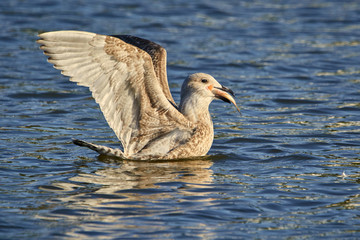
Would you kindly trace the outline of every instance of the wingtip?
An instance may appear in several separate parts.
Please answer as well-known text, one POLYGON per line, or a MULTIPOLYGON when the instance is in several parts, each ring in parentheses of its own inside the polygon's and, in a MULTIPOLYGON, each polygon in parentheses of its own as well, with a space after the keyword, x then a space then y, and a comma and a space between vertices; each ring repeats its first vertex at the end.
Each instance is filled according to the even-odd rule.
POLYGON ((86 146, 90 144, 82 140, 76 139, 72 139, 73 144, 80 146, 86 146))

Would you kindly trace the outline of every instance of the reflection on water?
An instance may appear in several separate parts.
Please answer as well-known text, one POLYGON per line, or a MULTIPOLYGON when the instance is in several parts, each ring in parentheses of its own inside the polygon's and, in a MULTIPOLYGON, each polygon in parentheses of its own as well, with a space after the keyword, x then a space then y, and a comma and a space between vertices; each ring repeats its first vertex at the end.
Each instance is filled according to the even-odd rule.
MULTIPOLYGON (((212 160, 197 160, 175 161, 119 161, 119 166, 112 166, 97 171, 93 174, 80 174, 77 176, 70 179, 71 181, 95 184, 99 184, 103 186, 96 193, 108 194, 112 194, 122 190, 157 188, 156 185, 160 183, 173 182, 184 182, 192 184, 210 184, 212 180, 212 172, 210 168, 212 165, 212 160)), ((102 156, 100 160, 109 163, 114 162, 113 159, 102 156)))
POLYGON ((171 197, 171 191, 163 191, 158 189, 165 187, 181 189, 180 193, 191 198, 192 192, 187 192, 187 185, 192 185, 200 189, 207 186, 212 183, 212 171, 210 168, 214 162, 205 159, 199 160, 169 161, 128 161, 116 160, 101 155, 98 159, 112 165, 111 166, 100 169, 93 173, 80 173, 76 176, 72 177, 68 183, 62 182, 57 182, 50 186, 42 186, 41 188, 48 191, 71 191, 78 187, 90 184, 93 191, 82 193, 81 190, 78 194, 62 198, 61 201, 67 202, 71 202, 73 207, 82 205, 91 206, 92 208, 101 207, 102 204, 106 204, 116 199, 120 201, 136 201, 149 200, 156 201, 171 197))
MULTIPOLYGON (((44 186, 40 188, 46 191, 61 192, 68 191, 72 194, 63 194, 50 200, 50 202, 67 206, 66 208, 60 208, 52 211, 48 214, 38 216, 39 218, 50 221, 69 221, 75 224, 82 222, 81 229, 74 232, 69 228, 65 235, 71 238, 81 238, 91 232, 101 231, 103 233, 111 229, 134 229, 134 231, 161 231, 167 228, 156 222, 145 227, 140 222, 147 221, 161 212, 168 217, 180 216, 186 212, 182 205, 189 209, 203 208, 212 198, 208 196, 213 178, 213 173, 210 169, 214 162, 208 159, 177 161, 165 161, 153 162, 116 160, 112 158, 99 156, 99 160, 105 162, 111 166, 100 169, 92 173, 80 173, 76 176, 72 177, 68 183, 58 182, 50 186, 44 186), (86 191, 78 190, 74 194, 74 189, 84 188, 86 185, 86 191), (176 205, 171 204, 175 198, 176 205), (158 208, 161 202, 163 207, 158 208), (93 220, 97 224, 92 224, 93 220)), ((211 231, 205 235, 209 235, 211 231)))

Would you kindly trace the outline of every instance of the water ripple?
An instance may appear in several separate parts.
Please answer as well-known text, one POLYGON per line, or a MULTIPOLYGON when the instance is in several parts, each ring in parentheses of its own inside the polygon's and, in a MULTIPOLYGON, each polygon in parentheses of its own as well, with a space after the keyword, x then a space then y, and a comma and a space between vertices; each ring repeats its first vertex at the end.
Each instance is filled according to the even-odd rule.
POLYGON ((343 239, 356 239, 359 235, 360 136, 359 132, 360 36, 359 13, 360 7, 357 1, 271 1, 165 1, 100 2, 90 1, 14 1, 1 2, 0 15, 2 30, 0 34, 0 137, 1 165, 0 208, 3 218, 0 222, 0 229, 5 239, 115 239, 229 239, 256 238, 267 239, 290 238, 315 239, 320 238, 343 239), (210 107, 215 126, 215 140, 208 158, 183 161, 136 162, 98 157, 86 149, 76 147, 70 142, 73 137, 115 147, 119 144, 87 89, 72 84, 48 63, 35 42, 38 32, 61 29, 85 30, 107 34, 132 34, 159 42, 168 51, 168 74, 174 97, 178 101, 182 80, 189 74, 197 71, 208 72, 235 91, 242 115, 225 103, 216 100, 210 107))

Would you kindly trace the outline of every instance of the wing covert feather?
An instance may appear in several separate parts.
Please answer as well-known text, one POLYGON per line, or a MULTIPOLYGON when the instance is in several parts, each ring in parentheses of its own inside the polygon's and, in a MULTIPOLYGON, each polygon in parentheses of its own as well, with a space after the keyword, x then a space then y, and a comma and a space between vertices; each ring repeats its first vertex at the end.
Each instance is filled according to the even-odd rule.
POLYGON ((172 97, 169 87, 168 82, 166 69, 167 55, 166 50, 160 45, 149 40, 129 35, 112 35, 117 38, 118 38, 127 43, 137 47, 141 49, 149 54, 152 60, 153 66, 157 79, 159 82, 167 99, 171 102, 176 106, 175 102, 172 97))

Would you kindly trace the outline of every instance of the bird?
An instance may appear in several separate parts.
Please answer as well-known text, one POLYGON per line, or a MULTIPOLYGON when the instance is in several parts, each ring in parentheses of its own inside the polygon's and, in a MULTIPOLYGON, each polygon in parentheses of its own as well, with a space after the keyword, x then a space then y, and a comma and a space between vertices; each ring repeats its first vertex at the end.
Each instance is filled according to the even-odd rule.
POLYGON ((232 90, 222 85, 211 75, 204 73, 194 73, 187 76, 182 85, 180 95, 181 99, 179 106, 175 102, 170 91, 167 76, 166 62, 167 56, 166 50, 161 45, 146 39, 130 35, 105 35, 82 31, 63 30, 40 33, 37 42, 48 57, 48 61, 71 81, 88 88, 103 114, 108 124, 121 142, 122 149, 104 146, 77 139, 72 139, 74 144, 94 150, 100 154, 124 159, 137 160, 185 159, 206 156, 212 145, 214 137, 213 123, 209 111, 209 105, 216 98, 232 104, 240 111, 234 98, 235 96, 232 90))

